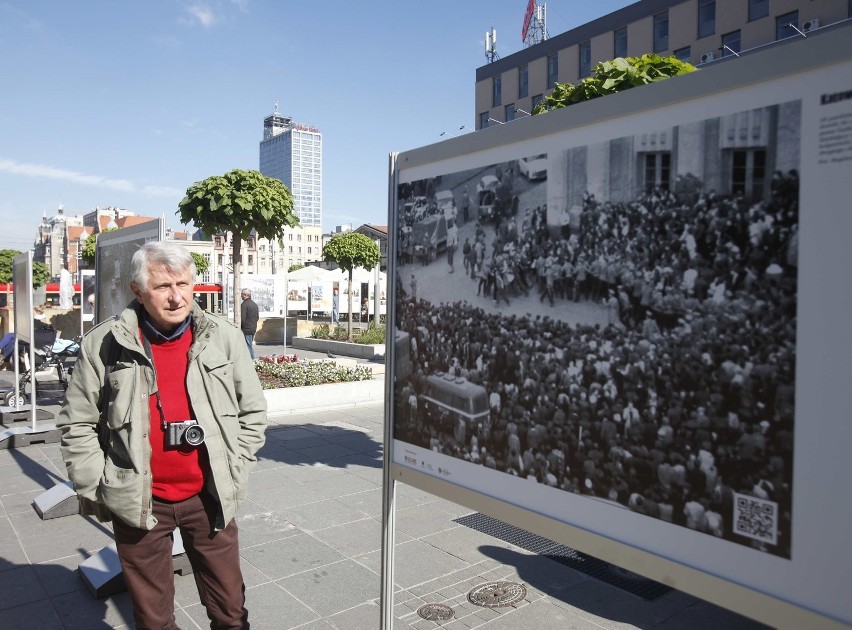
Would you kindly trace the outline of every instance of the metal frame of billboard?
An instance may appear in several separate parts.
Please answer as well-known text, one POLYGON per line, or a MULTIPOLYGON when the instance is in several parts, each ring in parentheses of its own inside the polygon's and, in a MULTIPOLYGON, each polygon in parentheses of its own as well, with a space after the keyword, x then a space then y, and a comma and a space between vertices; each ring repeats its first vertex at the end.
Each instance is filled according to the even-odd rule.
MULTIPOLYGON (((33 254, 31 250, 13 258, 14 306, 13 310, 15 323, 15 342, 13 348, 14 374, 14 384, 15 392, 13 400, 13 405, 24 397, 25 391, 18 389, 20 381, 19 340, 28 343, 28 364, 34 371, 35 357, 33 319, 33 254)), ((36 378, 31 378, 30 404, 32 431, 36 432, 36 378)))
POLYGON ((134 299, 130 286, 130 264, 132 256, 137 249, 149 241, 161 241, 165 239, 165 221, 160 218, 133 226, 99 234, 97 240, 95 256, 96 296, 96 309, 94 325, 118 314, 134 299))
POLYGON ((91 294, 97 299, 97 291, 95 270, 91 269, 86 269, 79 272, 80 280, 81 293, 80 308, 80 334, 83 335, 85 331, 85 322, 94 322, 97 305, 93 304, 92 312, 87 312, 89 308, 88 303, 88 298, 91 294))
MULTIPOLYGON (((845 490, 830 481, 852 477, 852 464, 844 451, 852 439, 847 416, 852 405, 850 339, 844 315, 852 304, 844 274, 851 264, 845 238, 852 230, 852 217, 842 211, 852 194, 847 171, 852 155, 851 137, 832 138, 833 121, 852 119, 852 101, 848 96, 852 78, 852 27, 845 25, 817 37, 793 41, 646 88, 640 88, 391 156, 389 183, 390 268, 389 273, 388 370, 386 406, 382 566, 382 628, 392 625, 395 481, 400 481, 485 513, 779 628, 842 628, 852 624, 852 604, 845 594, 852 577, 848 535, 852 525, 845 490), (795 455, 792 474, 795 491, 790 509, 792 552, 774 555, 739 542, 732 542, 584 497, 520 479, 491 483, 487 476, 501 473, 398 440, 394 405, 397 351, 392 342, 399 312, 398 185, 441 178, 542 153, 555 154, 666 128, 687 130, 688 126, 739 114, 775 121, 774 133, 789 134, 787 129, 778 130, 777 113, 791 102, 790 112, 800 112, 800 126, 795 131, 800 169, 798 240, 796 313, 793 318, 795 358, 795 455)), ((774 150, 784 143, 775 138, 774 150)))

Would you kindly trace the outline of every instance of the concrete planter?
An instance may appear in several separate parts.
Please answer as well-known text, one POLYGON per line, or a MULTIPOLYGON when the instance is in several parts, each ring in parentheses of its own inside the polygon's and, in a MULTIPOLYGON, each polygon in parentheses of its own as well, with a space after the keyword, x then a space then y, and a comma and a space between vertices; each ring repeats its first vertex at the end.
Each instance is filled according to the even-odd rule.
POLYGON ((290 414, 382 403, 385 395, 385 382, 383 376, 366 381, 348 382, 298 387, 264 390, 268 408, 268 414, 272 417, 290 414))
POLYGON ((292 341, 292 348, 298 349, 330 353, 339 356, 344 356, 353 357, 361 359, 371 359, 384 357, 385 353, 385 344, 372 345, 351 343, 333 340, 318 339, 307 337, 295 337, 292 341))

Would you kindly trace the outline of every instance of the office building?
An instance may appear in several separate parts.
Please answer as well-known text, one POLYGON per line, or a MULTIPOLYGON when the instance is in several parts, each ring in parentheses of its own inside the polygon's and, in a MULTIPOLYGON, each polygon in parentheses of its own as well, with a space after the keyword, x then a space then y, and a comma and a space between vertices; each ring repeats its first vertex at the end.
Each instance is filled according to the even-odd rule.
POLYGON ((259 156, 260 172, 266 176, 279 179, 291 190, 294 200, 294 211, 303 227, 322 227, 322 133, 313 126, 293 122, 292 118, 280 114, 276 104, 274 113, 264 119, 263 139, 260 143, 259 156))
POLYGON ((490 119, 507 122, 532 110, 559 83, 575 83, 590 75, 596 63, 622 56, 637 56, 651 52, 666 56, 672 55, 699 66, 792 37, 802 37, 852 17, 852 0, 642 0, 617 11, 477 68, 475 89, 476 129, 487 127, 490 119))

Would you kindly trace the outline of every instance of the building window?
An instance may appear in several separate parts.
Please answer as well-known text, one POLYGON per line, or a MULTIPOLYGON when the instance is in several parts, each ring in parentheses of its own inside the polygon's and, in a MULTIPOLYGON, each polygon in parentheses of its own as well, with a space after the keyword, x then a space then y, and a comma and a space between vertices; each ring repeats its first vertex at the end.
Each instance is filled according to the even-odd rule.
POLYGON ((253 266, 254 262, 253 263, 254 259, 253 255, 249 254, 248 257, 248 264, 249 266, 253 266))
POLYGON ((748 21, 751 21, 765 17, 769 15, 769 0, 748 0, 748 21))
POLYGON ((627 26, 614 30, 613 50, 615 58, 623 57, 627 56, 628 37, 627 26))
POLYGON ((776 40, 779 40, 798 35, 798 31, 791 27, 798 27, 798 11, 794 11, 789 13, 776 17, 776 40))
POLYGON ((532 97, 532 109, 534 110, 536 106, 544 100, 544 98, 542 94, 537 94, 532 97))
POLYGON ((518 98, 524 98, 528 96, 528 66, 524 65, 519 68, 518 73, 518 98))
POLYGON ((732 194, 742 197, 748 201, 758 201, 762 198, 766 172, 766 151, 762 149, 750 149, 733 151, 732 159, 731 188, 732 194))
POLYGON ((502 98, 501 91, 502 91, 501 84, 501 76, 497 76, 492 79, 492 107, 496 107, 501 105, 502 98))
POLYGON ((291 241, 293 240, 293 235, 294 234, 290 233, 288 235, 288 240, 291 241))
POLYGON ((516 107, 514 103, 509 105, 505 106, 505 121, 508 122, 514 120, 516 116, 516 107))
POLYGON ((293 246, 288 246, 288 253, 291 254, 293 253, 293 246))
POLYGON ((674 51, 673 54, 679 60, 688 62, 691 56, 691 49, 690 45, 685 47, 681 48, 674 51))
POLYGON ((741 34, 740 29, 732 32, 722 35, 722 57, 728 56, 734 53, 739 53, 741 46, 741 34))
POLYGON ((547 88, 549 89, 555 87, 558 77, 558 54, 555 53, 547 57, 547 88))
POLYGON ((702 38, 714 34, 715 30, 716 4, 715 0, 698 0, 698 16, 697 37, 702 38))
POLYGON ((670 186, 671 166, 671 154, 668 152, 644 153, 644 185, 646 190, 650 190, 657 188, 668 190, 670 186))
POLYGON ((582 78, 588 77, 591 73, 591 46, 590 41, 586 41, 579 44, 579 77, 582 78))
POLYGON ((312 254, 312 247, 308 247, 307 249, 307 253, 310 254, 312 254))
POLYGON ((482 112, 479 116, 479 129, 483 129, 488 127, 488 116, 489 118, 488 112, 482 112))
POLYGON ((668 12, 664 12, 654 16, 653 21, 653 52, 658 53, 668 50, 668 12))

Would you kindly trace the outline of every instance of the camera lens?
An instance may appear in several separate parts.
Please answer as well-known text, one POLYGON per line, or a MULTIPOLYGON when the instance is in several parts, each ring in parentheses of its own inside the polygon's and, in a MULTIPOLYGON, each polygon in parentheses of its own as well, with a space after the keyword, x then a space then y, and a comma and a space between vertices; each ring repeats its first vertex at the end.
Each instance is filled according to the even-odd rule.
POLYGON ((187 428, 184 434, 184 439, 187 445, 198 446, 204 442, 204 430, 198 425, 194 425, 187 428))

